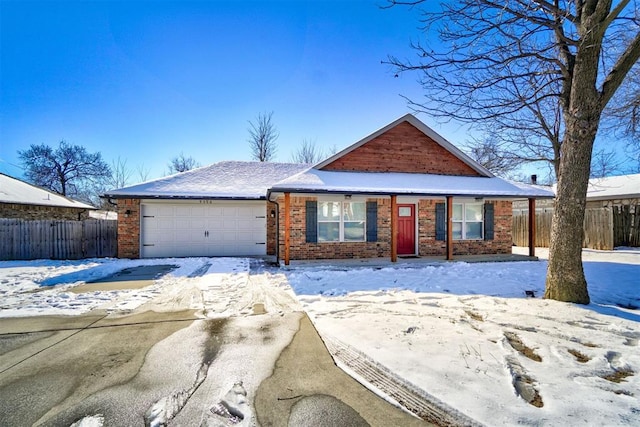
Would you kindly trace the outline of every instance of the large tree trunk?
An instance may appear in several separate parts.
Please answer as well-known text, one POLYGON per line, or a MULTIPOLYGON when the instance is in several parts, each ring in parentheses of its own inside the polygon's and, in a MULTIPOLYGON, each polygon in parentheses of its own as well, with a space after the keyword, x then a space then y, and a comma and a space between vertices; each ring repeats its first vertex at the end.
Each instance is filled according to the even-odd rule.
POLYGON ((581 254, 584 235, 584 218, 586 202, 586 194, 590 171, 592 149, 598 122, 588 124, 574 119, 574 123, 567 123, 566 139, 563 143, 560 164, 561 173, 559 179, 552 223, 548 270, 547 272, 545 298, 568 302, 586 304, 590 302, 586 281, 583 270, 581 254))
POLYGON ((564 139, 560 149, 560 159, 557 191, 552 222, 549 261, 547 273, 545 298, 588 305, 590 301, 582 263, 582 245, 584 237, 584 217, 592 151, 603 107, 600 91, 596 90, 600 53, 602 42, 602 27, 611 7, 610 3, 584 6, 580 9, 578 31, 582 41, 574 58, 567 57, 567 71, 564 75, 563 86, 563 115, 565 123, 564 139))

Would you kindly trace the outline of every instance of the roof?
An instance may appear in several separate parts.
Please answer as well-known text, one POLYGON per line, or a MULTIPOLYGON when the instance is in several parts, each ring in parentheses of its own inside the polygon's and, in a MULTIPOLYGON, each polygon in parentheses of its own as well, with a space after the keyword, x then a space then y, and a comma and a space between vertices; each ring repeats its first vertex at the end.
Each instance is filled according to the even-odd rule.
POLYGON ((174 199, 265 199, 267 191, 276 182, 309 168, 309 165, 301 164, 261 162, 229 161, 225 161, 169 176, 135 185, 105 192, 105 197, 116 198, 149 198, 174 199))
POLYGON ((403 122, 408 122, 435 142, 451 153, 481 175, 487 177, 495 177, 492 173, 459 149, 431 128, 411 114, 406 114, 398 119, 343 150, 313 166, 314 169, 321 169, 347 154, 390 130, 403 122))
POLYGON ((545 189, 525 184, 515 184, 497 177, 477 177, 408 173, 384 173, 325 171, 312 168, 285 179, 272 186, 270 192, 335 193, 385 195, 391 194, 404 195, 475 197, 536 198, 554 198, 553 192, 545 189))
POLYGON ((591 201, 617 199, 621 199, 640 198, 640 174, 632 174, 630 175, 625 175, 601 178, 590 179, 587 192, 587 200, 591 201))
POLYGON ((0 173, 0 203, 6 203, 27 205, 85 209, 95 209, 93 206, 83 203, 33 185, 7 175, 0 173))

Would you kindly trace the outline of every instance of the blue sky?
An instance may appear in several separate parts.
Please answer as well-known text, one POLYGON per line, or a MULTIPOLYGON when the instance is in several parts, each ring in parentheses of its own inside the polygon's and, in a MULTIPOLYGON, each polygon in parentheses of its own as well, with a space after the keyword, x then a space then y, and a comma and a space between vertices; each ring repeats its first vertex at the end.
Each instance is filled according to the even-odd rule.
MULTIPOLYGON (((120 157, 132 171, 139 167, 149 170, 149 179, 165 175, 169 161, 182 152, 204 165, 223 160, 250 160, 248 125, 261 113, 273 111, 273 120, 280 133, 276 161, 290 161, 292 153, 304 139, 315 140, 318 146, 344 148, 410 111, 403 95, 420 102, 422 90, 414 73, 394 77, 394 71, 380 62, 390 54, 407 59, 414 55, 409 43, 420 36, 418 10, 404 7, 381 10, 384 0, 320 1, 67 1, 0 1, 0 172, 20 177, 22 173, 17 151, 28 149, 31 144, 57 145, 61 140, 86 147, 89 152, 100 151, 108 164, 120 157)), ((465 127, 455 123, 440 124, 426 115, 417 116, 459 147, 468 139, 465 127)), ((139 181, 138 173, 132 174, 131 183, 139 181)))
MULTIPOLYGON (((1 1, 1 39, 0 172, 21 175, 17 153, 33 144, 56 145, 62 139, 101 153, 108 162, 121 157, 131 169, 142 165, 151 171, 149 178, 163 176, 170 160, 181 152, 204 165, 223 160, 250 160, 247 124, 262 112, 274 111, 273 119, 279 131, 277 161, 290 161, 291 154, 304 138, 316 141, 319 147, 345 147, 410 111, 401 95, 420 97, 420 87, 411 75, 395 78, 391 68, 380 63, 390 54, 408 57, 413 55, 408 43, 418 35, 418 12, 407 8, 380 9, 377 1, 257 2, 150 2, 15 2, 1 1)), ((424 117, 422 119, 450 138, 460 128, 455 125, 443 128, 424 117)))

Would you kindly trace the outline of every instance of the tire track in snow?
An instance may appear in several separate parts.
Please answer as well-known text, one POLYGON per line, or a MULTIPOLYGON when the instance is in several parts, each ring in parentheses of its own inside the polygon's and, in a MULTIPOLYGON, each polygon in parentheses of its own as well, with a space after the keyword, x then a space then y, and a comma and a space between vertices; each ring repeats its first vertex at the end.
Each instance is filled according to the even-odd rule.
POLYGON ((334 338, 322 337, 329 351, 335 360, 340 362, 374 387, 392 398, 410 412, 422 419, 439 426, 482 426, 482 425, 433 396, 409 383, 356 349, 334 338))

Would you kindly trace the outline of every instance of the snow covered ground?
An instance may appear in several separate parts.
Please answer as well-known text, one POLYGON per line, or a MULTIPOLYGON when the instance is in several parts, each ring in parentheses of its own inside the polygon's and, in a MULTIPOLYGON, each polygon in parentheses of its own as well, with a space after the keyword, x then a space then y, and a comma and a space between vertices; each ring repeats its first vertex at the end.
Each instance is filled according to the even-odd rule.
POLYGON ((640 419, 640 310, 640 252, 629 250, 602 252, 584 250, 585 270, 593 303, 588 306, 578 306, 540 299, 543 290, 547 261, 468 264, 464 263, 442 264, 417 268, 397 268, 337 270, 330 266, 290 271, 287 278, 321 334, 348 344, 438 399, 486 425, 640 425, 640 419), (525 298, 526 290, 533 290, 537 298, 525 298), (626 376, 620 383, 611 381, 626 376))
MULTIPOLYGON (((593 304, 578 306, 541 299, 547 261, 473 264, 455 263, 406 267, 364 268, 339 268, 330 264, 250 274, 250 261, 245 259, 188 258, 182 259, 136 260, 95 259, 79 261, 23 261, 0 262, 0 317, 46 314, 77 314, 95 309, 122 312, 193 308, 204 317, 242 316, 254 313, 256 301, 264 304, 267 313, 290 312, 305 308, 323 337, 348 344, 432 396, 486 425, 640 425, 640 278, 640 252, 628 249, 609 252, 585 250, 583 258, 593 304), (144 289, 76 294, 70 288, 134 265, 174 264, 179 267, 144 289), (534 291, 536 298, 525 298, 525 291, 534 291)), ((545 251, 538 249, 538 255, 545 258, 545 251)))

